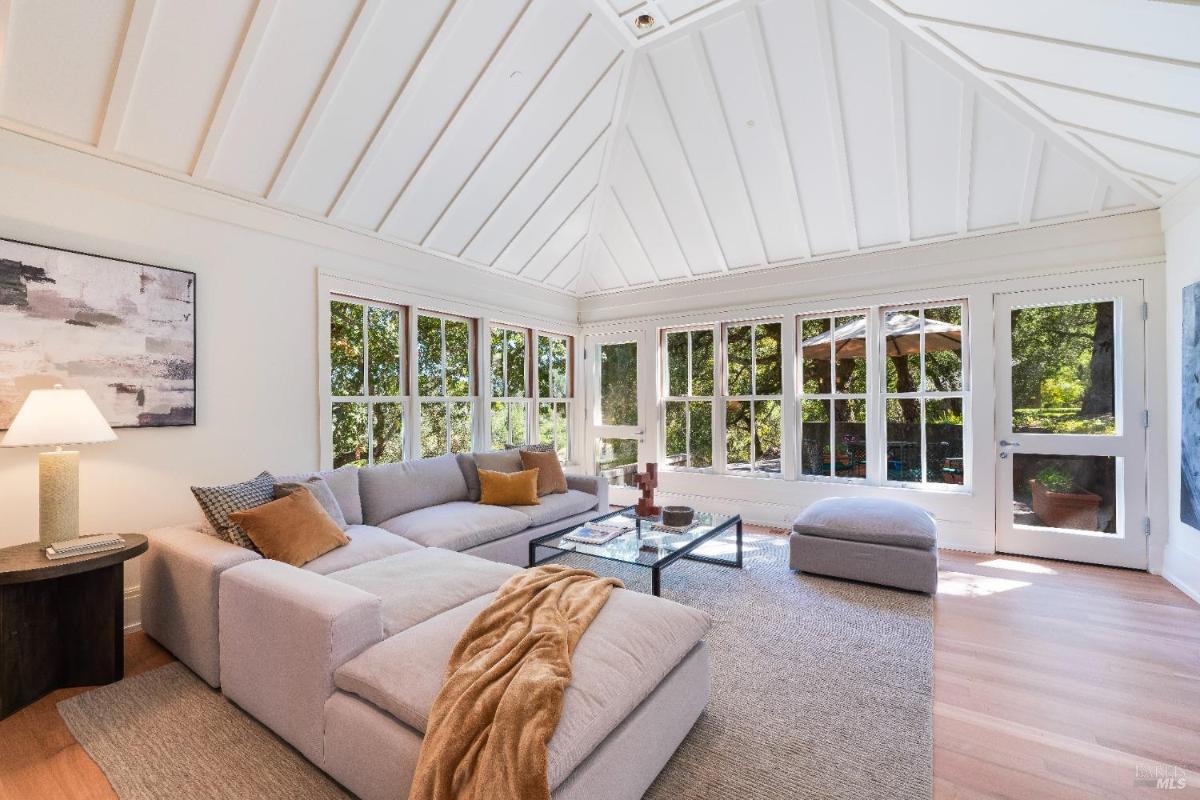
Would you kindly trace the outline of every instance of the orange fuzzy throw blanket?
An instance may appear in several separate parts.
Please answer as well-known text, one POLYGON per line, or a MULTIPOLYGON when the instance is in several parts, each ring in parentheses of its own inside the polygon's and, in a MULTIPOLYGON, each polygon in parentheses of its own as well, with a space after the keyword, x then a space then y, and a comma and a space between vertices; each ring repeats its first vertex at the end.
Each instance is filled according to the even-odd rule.
POLYGON ((546 565, 525 570, 506 581, 491 604, 466 628, 450 657, 444 682, 432 709, 408 800, 549 800, 547 746, 559 723, 565 690, 571 679, 571 658, 574 647, 607 600, 612 589, 623 585, 619 580, 598 578, 593 572, 556 565, 546 565))

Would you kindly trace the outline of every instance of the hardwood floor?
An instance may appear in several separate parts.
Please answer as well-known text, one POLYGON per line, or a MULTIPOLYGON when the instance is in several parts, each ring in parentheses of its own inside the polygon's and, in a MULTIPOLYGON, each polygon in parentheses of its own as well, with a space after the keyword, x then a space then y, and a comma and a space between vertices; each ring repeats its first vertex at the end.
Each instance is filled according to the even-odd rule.
MULTIPOLYGON (((1144 573, 1016 557, 942 551, 942 589, 935 602, 935 796, 940 800, 967 798, 1039 798, 1200 797, 1200 608, 1164 580, 1144 573), (1169 791, 1138 785, 1138 768, 1152 772, 1157 767, 1165 774, 1176 767, 1187 770, 1188 787, 1169 791)), ((114 797, 105 777, 70 735, 54 704, 84 689, 58 691, 0 723, 0 800, 114 797)), ((139 632, 126 639, 126 675, 133 675, 169 662, 172 657, 139 632)))

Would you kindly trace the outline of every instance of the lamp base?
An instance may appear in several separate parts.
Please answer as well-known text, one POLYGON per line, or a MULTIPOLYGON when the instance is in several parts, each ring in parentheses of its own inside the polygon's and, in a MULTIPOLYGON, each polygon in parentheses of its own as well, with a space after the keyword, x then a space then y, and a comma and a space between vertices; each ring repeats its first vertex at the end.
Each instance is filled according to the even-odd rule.
POLYGON ((55 451, 39 454, 39 532, 40 542, 43 547, 62 541, 77 538, 79 534, 78 471, 79 451, 55 451))

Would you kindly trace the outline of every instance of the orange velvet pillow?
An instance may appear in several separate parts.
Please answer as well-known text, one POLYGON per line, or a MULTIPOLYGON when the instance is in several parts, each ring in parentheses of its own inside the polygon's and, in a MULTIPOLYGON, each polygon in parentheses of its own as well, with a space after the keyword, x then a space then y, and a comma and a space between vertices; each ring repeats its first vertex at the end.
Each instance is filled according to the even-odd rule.
POLYGON ((481 492, 480 503, 490 505, 540 505, 538 497, 538 478, 539 470, 535 468, 513 473, 505 473, 479 469, 481 492))
POLYGON ((537 492, 539 496, 555 493, 566 493, 568 489, 565 475, 559 461, 557 453, 553 452, 527 451, 522 450, 520 454, 523 465, 526 469, 539 469, 537 492))
POLYGON ((249 510, 230 513, 230 518, 241 527, 266 558, 300 566, 337 547, 347 544, 350 540, 307 488, 300 487, 286 496, 249 510))

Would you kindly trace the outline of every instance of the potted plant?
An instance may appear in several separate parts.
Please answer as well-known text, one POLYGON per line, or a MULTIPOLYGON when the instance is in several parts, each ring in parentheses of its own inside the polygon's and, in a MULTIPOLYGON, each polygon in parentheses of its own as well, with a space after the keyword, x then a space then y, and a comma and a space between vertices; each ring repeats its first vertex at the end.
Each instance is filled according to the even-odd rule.
POLYGON ((1033 511, 1039 519, 1049 527, 1092 531, 1099 530, 1099 516, 1100 496, 1081 487, 1072 475, 1061 468, 1052 466, 1042 469, 1031 482, 1033 511))

